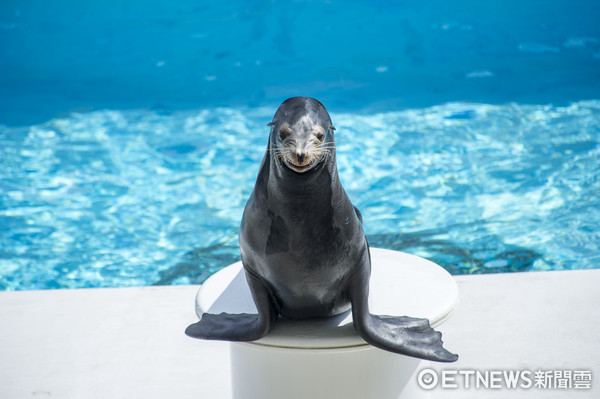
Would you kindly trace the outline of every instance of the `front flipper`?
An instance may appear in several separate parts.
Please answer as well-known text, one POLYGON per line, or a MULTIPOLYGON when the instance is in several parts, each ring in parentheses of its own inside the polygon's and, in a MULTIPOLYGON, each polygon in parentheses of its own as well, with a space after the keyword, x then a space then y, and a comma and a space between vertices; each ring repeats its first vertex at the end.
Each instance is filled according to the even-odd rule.
POLYGON ((257 340, 267 335, 278 316, 274 299, 266 285, 259 279, 252 276, 247 271, 246 275, 249 287, 253 297, 258 313, 259 314, 232 314, 226 313, 216 314, 204 313, 199 322, 188 326, 185 332, 188 336, 196 338, 212 340, 239 341, 252 341, 257 340))
POLYGON ((354 327, 364 340, 374 346, 385 350, 418 358, 442 362, 453 362, 458 359, 458 355, 452 353, 443 348, 441 338, 442 334, 432 329, 427 319, 406 317, 380 316, 369 314, 368 302, 370 267, 370 256, 368 252, 363 255, 362 264, 358 267, 358 271, 353 277, 350 283, 349 292, 352 308, 354 327))
POLYGON ((452 353, 443 348, 442 334, 430 327, 428 319, 406 317, 378 316, 369 314, 359 322, 355 322, 355 327, 363 339, 372 345, 389 351, 423 359, 444 362, 453 362, 458 359, 458 355, 452 353))
POLYGON ((187 327, 185 331, 186 335, 196 338, 215 340, 238 341, 251 341, 259 339, 266 335, 265 328, 258 314, 230 314, 226 313, 216 314, 204 313, 200 321, 187 327))

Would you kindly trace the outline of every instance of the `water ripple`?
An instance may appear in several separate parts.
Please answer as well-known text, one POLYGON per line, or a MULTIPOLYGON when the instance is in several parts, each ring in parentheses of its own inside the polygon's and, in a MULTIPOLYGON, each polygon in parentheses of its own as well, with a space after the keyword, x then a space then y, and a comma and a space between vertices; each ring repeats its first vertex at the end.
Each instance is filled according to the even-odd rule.
MULTIPOLYGON (((52 120, 42 125, 16 128, 0 127, 0 290, 197 283, 227 264, 238 259, 237 234, 243 208, 252 188, 266 145, 272 109, 219 109, 166 113, 151 111, 101 111, 52 120)), ((340 177, 353 202, 362 210, 371 244, 415 253, 433 259, 455 274, 599 267, 600 241, 600 101, 584 101, 567 107, 510 104, 502 106, 456 103, 427 108, 375 114, 334 114, 340 177)), ((528 52, 542 48, 529 45, 528 52)))

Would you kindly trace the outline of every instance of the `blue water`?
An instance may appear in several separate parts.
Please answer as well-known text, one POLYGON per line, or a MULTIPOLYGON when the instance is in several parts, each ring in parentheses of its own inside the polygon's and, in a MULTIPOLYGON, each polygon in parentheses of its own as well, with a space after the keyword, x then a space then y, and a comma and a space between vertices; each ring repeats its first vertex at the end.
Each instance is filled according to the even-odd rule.
POLYGON ((256 0, 104 0, 100 1, 80 0, 4 0, 0 2, 0 124, 31 125, 74 110, 149 108, 178 110, 205 107, 276 106, 289 96, 306 95, 320 99, 329 109, 350 111, 369 109, 375 112, 437 105, 449 102, 462 101, 501 104, 507 103, 567 105, 574 101, 598 99, 600 91, 600 1, 590 0, 403 0, 399 1, 329 0, 284 1, 256 0))
MULTIPOLYGON (((239 222, 265 150, 272 108, 221 108, 168 113, 149 111, 101 111, 52 120, 39 126, 0 129, 0 154, 3 160, 0 220, 0 286, 4 289, 18 289, 198 283, 216 270, 239 259, 237 240, 239 222)), ((565 107, 453 103, 430 108, 361 115, 342 113, 332 115, 336 128, 338 163, 341 179, 352 201, 362 210, 371 245, 407 251, 432 259, 456 274, 515 271, 593 268, 600 265, 600 101, 584 101, 565 107)))
POLYGON ((8 290, 200 283, 215 271, 240 258, 237 240, 239 222, 265 150, 270 119, 278 105, 289 96, 306 95, 320 99, 329 109, 335 124, 340 177, 352 201, 362 210, 370 245, 414 253, 431 259, 455 274, 596 268, 600 266, 600 4, 587 1, 404 1, 391 5, 384 2, 256 2, 137 1, 59 2, 7 1, 0 3, 0 289, 8 290))

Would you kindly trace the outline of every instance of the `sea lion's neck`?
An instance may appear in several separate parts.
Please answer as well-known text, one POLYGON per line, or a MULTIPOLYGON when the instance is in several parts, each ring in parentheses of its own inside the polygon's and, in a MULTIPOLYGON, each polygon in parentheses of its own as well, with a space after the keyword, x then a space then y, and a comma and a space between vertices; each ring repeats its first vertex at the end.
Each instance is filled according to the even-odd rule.
POLYGON ((272 159, 269 166, 268 189, 268 199, 270 207, 274 207, 282 211, 287 210, 293 212, 297 211, 300 212, 330 205, 342 193, 336 188, 340 187, 338 173, 335 163, 335 158, 333 157, 316 166, 315 169, 305 173, 298 173, 291 170, 276 160, 272 159))

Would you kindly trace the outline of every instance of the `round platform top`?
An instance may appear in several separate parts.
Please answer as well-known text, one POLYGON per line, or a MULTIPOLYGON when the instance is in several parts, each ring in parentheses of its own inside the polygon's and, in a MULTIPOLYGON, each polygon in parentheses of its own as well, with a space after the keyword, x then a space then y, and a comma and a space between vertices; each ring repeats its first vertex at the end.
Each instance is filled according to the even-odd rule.
MULTIPOLYGON (((432 326, 438 325, 448 317, 458 304, 458 288, 454 279, 446 270, 432 262, 414 255, 401 252, 376 248, 370 248, 372 264, 369 301, 371 314, 428 318, 432 326)), ((338 348, 368 345, 355 331, 352 324, 352 315, 349 311, 331 318, 304 320, 299 321, 280 318, 267 336, 252 343, 264 345, 293 348, 338 348)), ((200 318, 203 313, 257 313, 246 279, 241 261, 237 262, 221 270, 209 278, 199 289, 196 299, 196 312, 200 318)))

